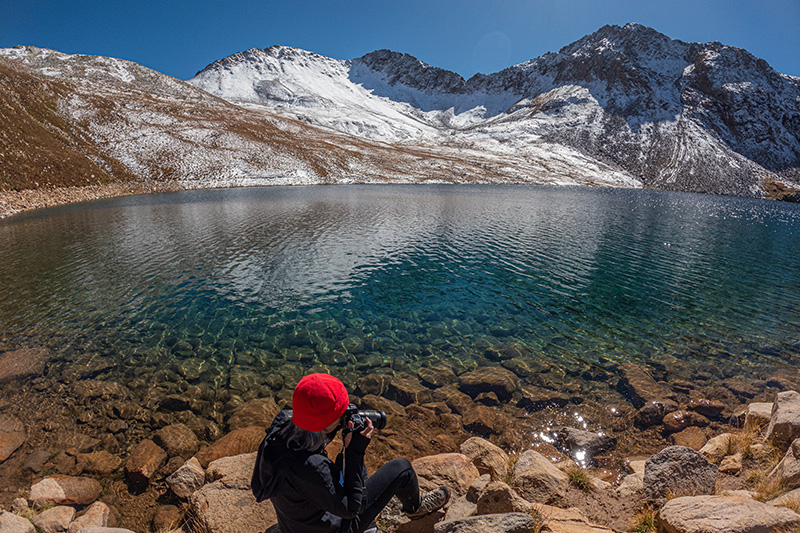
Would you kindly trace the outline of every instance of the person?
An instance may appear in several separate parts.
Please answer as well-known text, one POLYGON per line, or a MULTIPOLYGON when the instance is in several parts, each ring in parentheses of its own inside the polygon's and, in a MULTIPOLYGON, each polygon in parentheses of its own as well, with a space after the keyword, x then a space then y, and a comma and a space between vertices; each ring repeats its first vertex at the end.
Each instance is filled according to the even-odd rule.
POLYGON ((350 432, 353 422, 344 425, 343 416, 350 403, 346 388, 340 380, 327 374, 315 373, 303 377, 293 391, 292 409, 279 411, 259 448, 252 478, 251 488, 257 501, 272 500, 281 533, 367 533, 377 531, 374 520, 393 496, 397 496, 406 515, 414 519, 442 508, 449 499, 449 490, 442 486, 421 497, 417 476, 408 460, 400 458, 393 459, 382 466, 372 476, 368 476, 364 464, 364 455, 374 430, 373 422, 366 417, 366 427, 360 432, 350 432), (344 431, 343 450, 334 463, 325 455, 325 448, 341 427, 344 431))

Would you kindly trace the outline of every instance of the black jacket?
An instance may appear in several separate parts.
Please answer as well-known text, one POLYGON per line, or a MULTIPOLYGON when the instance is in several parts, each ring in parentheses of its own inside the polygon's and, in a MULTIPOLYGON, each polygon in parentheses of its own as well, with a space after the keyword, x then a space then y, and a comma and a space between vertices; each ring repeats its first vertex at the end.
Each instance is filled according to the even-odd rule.
POLYGON ((366 500, 365 485, 367 474, 363 463, 365 449, 370 440, 355 432, 344 454, 345 469, 343 473, 338 460, 336 464, 327 458, 324 448, 316 451, 293 451, 277 434, 291 422, 291 410, 284 410, 277 415, 259 448, 251 483, 253 493, 258 502, 268 499, 272 501, 282 533, 333 533, 347 527, 350 519, 357 515, 366 500))

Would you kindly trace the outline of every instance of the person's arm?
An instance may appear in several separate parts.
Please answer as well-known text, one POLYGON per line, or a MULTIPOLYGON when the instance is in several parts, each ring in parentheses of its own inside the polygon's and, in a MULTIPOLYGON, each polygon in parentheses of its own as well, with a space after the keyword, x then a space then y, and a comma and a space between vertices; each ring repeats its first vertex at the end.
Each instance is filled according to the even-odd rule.
POLYGON ((328 512, 346 519, 355 517, 362 508, 366 480, 367 476, 364 466, 364 454, 370 439, 359 433, 355 433, 352 437, 344 453, 344 472, 325 456, 321 455, 312 456, 302 468, 307 471, 298 477, 298 487, 309 502, 328 512), (340 481, 343 476, 343 485, 340 481))

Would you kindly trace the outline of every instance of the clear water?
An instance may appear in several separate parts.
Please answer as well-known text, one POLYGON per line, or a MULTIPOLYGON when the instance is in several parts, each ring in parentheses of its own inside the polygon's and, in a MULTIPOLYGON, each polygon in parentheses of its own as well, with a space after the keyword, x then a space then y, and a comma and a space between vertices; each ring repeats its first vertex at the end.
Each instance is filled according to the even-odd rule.
POLYGON ((610 362, 679 360, 687 373, 713 364, 729 376, 797 366, 800 350, 800 209, 797 205, 723 197, 644 191, 504 186, 336 186, 195 191, 109 200, 39 211, 0 222, 0 352, 28 345, 47 346, 54 357, 48 373, 66 372, 77 360, 112 375, 134 366, 144 373, 168 369, 187 379, 222 387, 261 388, 271 373, 288 367, 298 372, 321 365, 351 382, 368 371, 411 370, 441 359, 466 369, 486 363, 485 350, 517 342, 542 364, 580 374, 583 370, 610 362))

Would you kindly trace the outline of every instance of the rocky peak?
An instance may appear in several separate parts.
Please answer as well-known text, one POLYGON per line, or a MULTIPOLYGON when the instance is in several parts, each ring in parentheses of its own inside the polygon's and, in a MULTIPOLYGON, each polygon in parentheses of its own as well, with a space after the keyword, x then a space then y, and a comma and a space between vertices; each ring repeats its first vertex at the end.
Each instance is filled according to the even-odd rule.
POLYGON ((362 65, 384 76, 386 82, 391 86, 401 84, 424 92, 453 93, 461 94, 470 92, 463 77, 451 71, 429 65, 410 55, 383 49, 372 52, 352 61, 356 65, 362 65))

